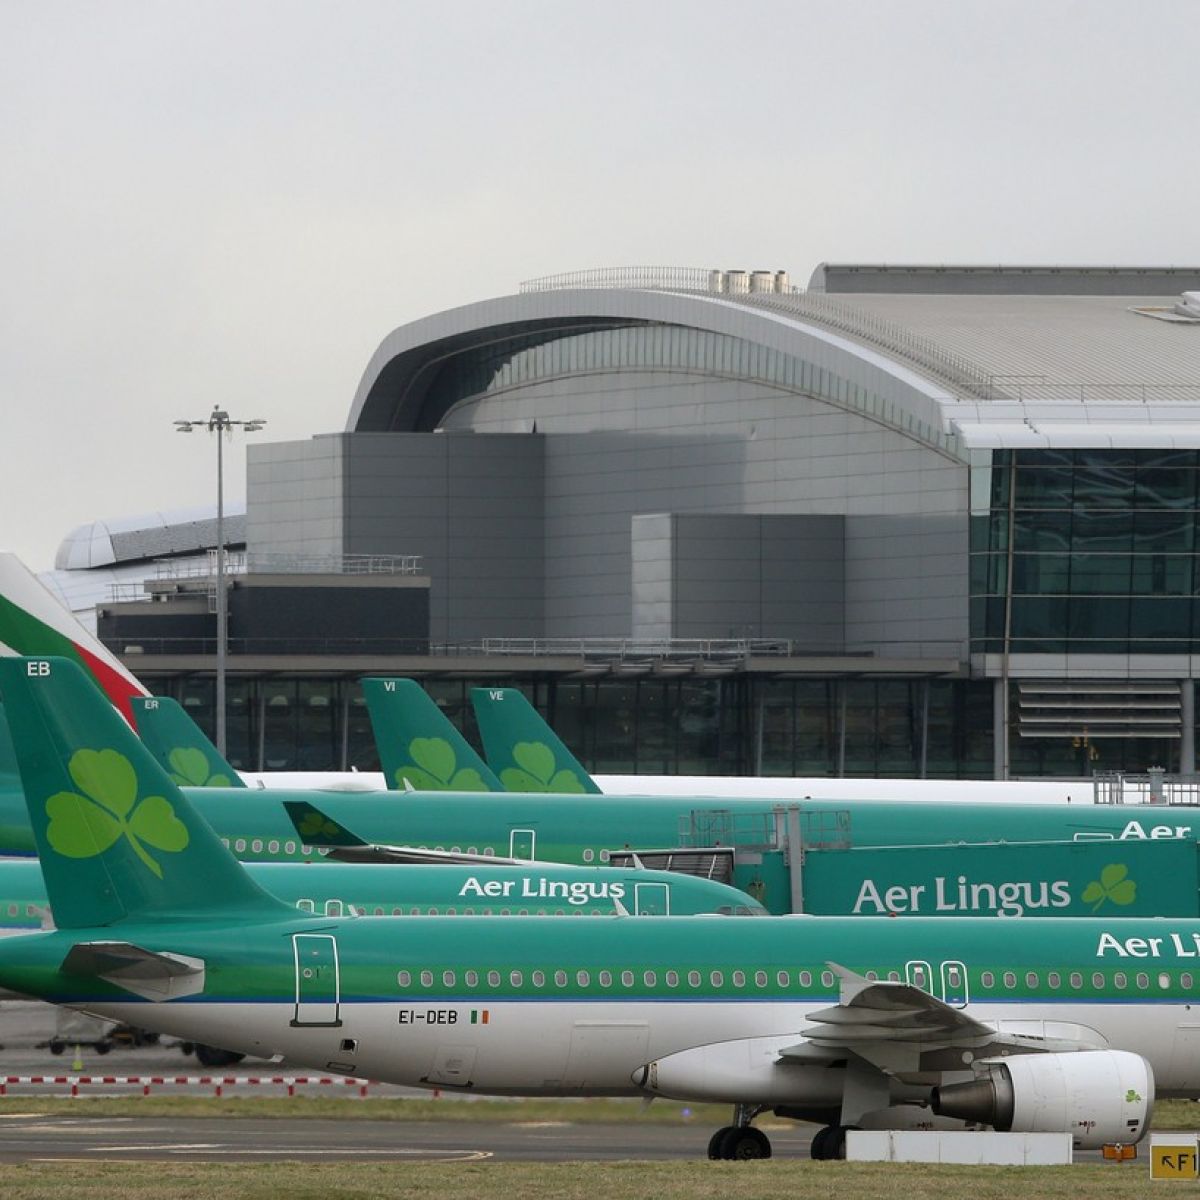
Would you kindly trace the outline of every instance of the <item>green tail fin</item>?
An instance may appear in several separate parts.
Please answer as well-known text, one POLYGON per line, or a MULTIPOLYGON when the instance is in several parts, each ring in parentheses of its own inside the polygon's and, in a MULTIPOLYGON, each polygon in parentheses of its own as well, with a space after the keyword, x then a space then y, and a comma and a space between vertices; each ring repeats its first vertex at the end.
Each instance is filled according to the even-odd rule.
POLYGON ((56 924, 61 928, 96 927, 127 919, 181 919, 262 920, 274 915, 294 918, 295 911, 266 893, 250 879, 124 721, 74 662, 60 658, 0 658, 0 693, 10 725, 30 819, 56 924))
POLYGON ((519 690, 514 688, 475 688, 471 696, 487 759, 508 792, 599 793, 601 789, 519 690))
POLYGON ((365 841, 328 816, 308 801, 284 801, 284 807, 304 845, 324 847, 359 847, 367 845, 365 841))
POLYGON ((414 680, 399 678, 366 678, 361 681, 388 788, 404 790, 407 786, 420 791, 504 791, 500 781, 421 687, 414 680))
POLYGON ((147 747, 177 786, 196 787, 245 787, 244 782, 233 767, 224 759, 180 704, 168 697, 133 697, 131 702, 138 732, 147 747))

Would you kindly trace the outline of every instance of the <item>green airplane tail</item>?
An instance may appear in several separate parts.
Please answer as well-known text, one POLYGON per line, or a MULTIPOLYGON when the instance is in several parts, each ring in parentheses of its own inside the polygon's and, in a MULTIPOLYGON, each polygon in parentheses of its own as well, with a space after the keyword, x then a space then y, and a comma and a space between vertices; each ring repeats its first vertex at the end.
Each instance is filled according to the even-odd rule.
POLYGON ((131 701, 136 725, 141 739, 175 784, 182 787, 245 787, 244 782, 233 767, 228 763, 178 702, 168 697, 133 697, 131 701))
POLYGON ((310 846, 343 848, 354 847, 363 847, 368 844, 361 838, 309 802, 288 800, 282 803, 304 845, 310 846))
POLYGON ((387 785, 391 789, 429 791, 505 791, 500 781, 421 687, 413 680, 401 678, 366 678, 361 681, 387 785))
POLYGON ((475 688, 471 696, 487 759, 506 790, 514 792, 538 792, 600 794, 601 789, 519 690, 514 688, 475 688))
POLYGON ((0 658, 0 696, 10 725, 30 819, 56 924, 61 928, 97 927, 132 918, 262 920, 274 916, 294 918, 295 912, 254 883, 79 666, 66 658, 0 658))

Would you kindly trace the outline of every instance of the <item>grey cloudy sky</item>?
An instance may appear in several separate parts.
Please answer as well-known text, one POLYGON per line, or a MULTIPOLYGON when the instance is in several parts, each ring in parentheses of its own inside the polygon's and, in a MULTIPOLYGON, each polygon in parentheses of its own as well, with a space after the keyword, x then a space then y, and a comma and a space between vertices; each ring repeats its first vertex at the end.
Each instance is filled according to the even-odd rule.
MULTIPOLYGON (((0 435, 0 546, 45 569, 68 529, 91 519, 211 502, 214 452, 206 440, 174 436, 170 421, 224 405, 236 416, 265 416, 272 441, 340 430, 366 360, 391 328, 432 311, 515 290, 520 279, 582 267, 645 264, 787 268, 802 283, 819 260, 1196 264, 1200 187, 1195 110, 1200 14, 1194 0, 690 0, 525 1, 279 0, 1 0, 0 5, 0 435)), ((244 493, 241 452, 235 453, 229 495, 244 493)))

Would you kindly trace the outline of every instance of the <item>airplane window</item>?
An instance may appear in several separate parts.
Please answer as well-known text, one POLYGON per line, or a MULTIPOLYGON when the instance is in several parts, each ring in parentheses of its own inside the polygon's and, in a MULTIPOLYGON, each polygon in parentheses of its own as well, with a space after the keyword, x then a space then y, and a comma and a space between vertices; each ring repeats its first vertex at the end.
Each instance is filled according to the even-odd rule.
POLYGON ((406 970, 398 971, 397 978, 398 985, 403 988, 408 988, 411 984, 411 973, 406 970))
POLYGON ((439 910, 437 906, 431 906, 428 911, 428 915, 439 915, 439 910))
POLYGON ((450 988, 456 987, 456 973, 452 970, 445 970, 442 976, 443 986, 450 988))
POLYGON ((297 849, 296 842, 289 840, 284 843, 284 852, 290 856, 295 854, 297 849))
POLYGON ((411 909, 411 915, 416 916, 420 915, 421 911, 419 907, 413 906, 411 909))
POLYGON ((494 847, 484 847, 483 854, 485 856, 495 856, 495 851, 494 847))
POLYGON ((451 846, 451 853, 457 854, 462 852, 460 846, 451 846))
POLYGON ((433 983, 433 976, 431 971, 427 970, 422 970, 420 974, 420 982, 423 987, 431 987, 433 983))
POLYGON ((523 973, 518 970, 513 970, 510 974, 510 983, 515 988, 520 988, 523 984, 523 973))
POLYGON ((228 849, 230 845, 230 839, 226 837, 222 837, 221 840, 225 847, 228 849))
POLYGON ((1180 977, 1180 985, 1185 990, 1191 990, 1193 986, 1193 978, 1190 972, 1183 972, 1180 977))
POLYGON ((529 914, 528 909, 523 908, 518 911, 518 916, 528 916, 529 914))
POLYGON ((1092 986, 1097 989, 1103 989, 1105 985, 1105 978, 1102 972, 1095 972, 1092 976, 1092 986))
POLYGON ((832 972, 828 971, 823 971, 821 975, 821 981, 824 987, 832 987, 834 983, 834 976, 832 972))
POLYGON ((984 988, 989 989, 993 987, 995 983, 995 976, 993 972, 989 971, 984 971, 981 975, 981 983, 984 988))
POLYGON ((1169 973, 1163 972, 1158 975, 1158 984, 1160 988, 1165 989, 1170 988, 1170 977, 1169 973))
POLYGON ((1149 978, 1147 974, 1139 972, 1136 977, 1136 988, 1145 990, 1149 985, 1149 978))
POLYGON ((713 987, 719 988, 723 986, 724 980, 723 973, 720 971, 712 971, 710 977, 710 981, 713 987))
POLYGON ((691 970, 688 974, 687 978, 689 986, 695 988, 700 986, 701 980, 701 975, 699 971, 691 970))
POLYGON ((812 976, 810 971, 799 971, 799 982, 801 987, 809 987, 812 982, 812 976))
POLYGON ((467 851, 469 855, 477 855, 477 848, 473 846, 469 847, 467 851))
POLYGON ((1119 989, 1124 989, 1127 985, 1127 978, 1124 972, 1115 972, 1113 979, 1114 986, 1119 989))
POLYGON ((576 979, 577 985, 581 987, 588 987, 590 984, 590 973, 584 969, 577 972, 576 979))
POLYGON ((504 916, 508 916, 512 915, 511 910, 507 908, 500 909, 500 915, 504 916))
POLYGON ((478 972, 474 970, 467 970, 465 973, 465 982, 468 987, 473 988, 477 987, 479 980, 478 972))
POLYGON ((263 848, 263 844, 262 839, 255 838, 251 844, 251 850, 255 853, 260 853, 263 848))
POLYGON ((271 840, 268 845, 268 852, 274 855, 279 854, 280 844, 278 840, 271 840))
POLYGON ((297 908, 302 911, 313 913, 315 912, 315 904, 312 899, 302 898, 297 901, 297 908))
POLYGON ((602 863, 606 863, 610 861, 610 852, 605 849, 601 849, 599 853, 599 859, 602 863))
POLYGON ((561 987, 567 987, 567 975, 565 971, 556 969, 554 977, 556 986, 561 987))
POLYGON ((385 916, 385 911, 382 906, 375 906, 373 913, 374 916, 385 916))
POLYGON ((1012 972, 1005 972, 1003 976, 1003 981, 1005 988, 1012 989, 1016 987, 1016 975, 1012 972))
POLYGON ((455 907, 451 906, 446 909, 446 915, 455 916, 457 911, 455 907))
POLYGON ((302 855, 307 856, 311 855, 312 849, 310 846, 302 844, 300 848, 302 855))
POLYGON ((1058 989, 1061 985, 1061 977, 1059 973, 1054 971, 1048 972, 1047 980, 1049 987, 1053 989, 1058 989))
POLYGON ((777 983, 780 988, 786 989, 789 984, 789 976, 787 972, 782 970, 777 972, 777 983))
POLYGON ((879 977, 878 972, 874 970, 868 970, 865 975, 866 978, 871 981, 877 981, 879 977))
POLYGON ((895 970, 888 971, 888 981, 899 982, 900 980, 900 973, 895 970))
POLYGON ((555 915, 561 916, 565 915, 564 911, 561 907, 555 910, 555 915))
POLYGON ((611 988, 613 980, 611 971, 606 969, 600 971, 598 978, 600 986, 604 988, 611 988))
POLYGON ((1069 977, 1070 987, 1077 989, 1082 988, 1083 984, 1083 978, 1081 973, 1077 972, 1072 972, 1069 977))
POLYGON ((245 839, 240 838, 235 840, 235 852, 240 853, 246 851, 246 843, 245 839))
POLYGON ((655 987, 657 984, 657 975, 655 971, 651 970, 644 971, 644 982, 647 987, 655 987))
POLYGON ((1025 980, 1027 986, 1031 988, 1036 988, 1039 984, 1039 977, 1037 973, 1032 971, 1026 973, 1025 980))
POLYGON ((539 989, 545 987, 545 973, 539 969, 532 972, 532 981, 534 986, 539 989))
POLYGON ((632 971, 628 970, 624 970, 621 974, 621 982, 624 987, 632 987, 634 982, 634 976, 632 971))
POLYGON ((494 970, 489 970, 487 974, 487 980, 489 987, 495 988, 500 985, 500 975, 498 971, 494 970))
POLYGON ((666 983, 668 987, 674 988, 679 985, 679 976, 677 971, 673 970, 667 970, 665 977, 666 983))
POLYGON ((735 970, 732 974, 732 981, 734 986, 740 988, 745 986, 746 978, 744 971, 740 970, 735 970))
POLYGON ((766 972, 761 970, 755 972, 755 985, 759 988, 766 988, 768 977, 766 972))
POLYGON ((469 906, 463 910, 464 915, 469 916, 475 915, 475 909, 469 906))
POLYGON ((397 906, 392 908, 392 916, 399 916, 403 915, 403 909, 397 906))
POLYGON ((593 862, 595 856, 594 852, 591 848, 583 849, 582 858, 585 863, 589 863, 593 862))
POLYGON ((342 901, 335 899, 326 900, 325 907, 325 915, 330 916, 341 916, 343 911, 342 901))

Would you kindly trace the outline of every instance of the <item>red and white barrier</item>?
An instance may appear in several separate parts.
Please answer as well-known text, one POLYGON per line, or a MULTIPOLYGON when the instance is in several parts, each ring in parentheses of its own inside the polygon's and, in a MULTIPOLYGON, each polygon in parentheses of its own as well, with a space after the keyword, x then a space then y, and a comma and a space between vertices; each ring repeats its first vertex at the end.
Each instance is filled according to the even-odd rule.
POLYGON ((71 1096, 80 1096, 80 1088, 88 1086, 141 1086, 143 1095, 149 1095, 152 1087, 194 1086, 212 1086, 216 1097, 222 1096, 226 1087, 287 1087, 287 1096, 295 1096, 297 1087, 319 1086, 356 1087, 361 1097, 367 1097, 370 1080, 353 1077, 266 1076, 156 1076, 76 1075, 62 1075, 0 1076, 0 1097, 8 1095, 8 1086, 69 1086, 71 1096))

